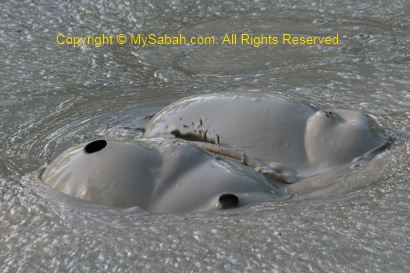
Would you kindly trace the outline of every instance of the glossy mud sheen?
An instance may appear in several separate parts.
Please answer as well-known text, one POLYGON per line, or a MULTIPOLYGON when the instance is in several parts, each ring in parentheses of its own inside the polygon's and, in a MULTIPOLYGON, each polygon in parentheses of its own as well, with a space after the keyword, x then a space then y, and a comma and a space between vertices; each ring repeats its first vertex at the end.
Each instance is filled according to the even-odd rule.
MULTIPOLYGON (((274 200, 280 197, 277 188, 289 189, 284 184, 303 183, 306 178, 313 176, 319 185, 324 173, 337 173, 342 167, 360 160, 366 163, 385 150, 391 144, 375 120, 357 111, 343 110, 324 111, 306 103, 285 97, 264 95, 220 94, 185 98, 168 106, 153 117, 144 129, 143 138, 130 142, 95 140, 63 152, 38 177, 47 184, 65 194, 93 203, 122 208, 138 207, 150 212, 171 213, 209 211, 240 207, 274 200)), ((304 194, 290 190, 288 194, 304 194)))
POLYGON ((268 180, 265 176, 238 162, 225 160, 220 157, 216 157, 192 143, 172 138, 142 138, 133 142, 125 142, 98 140, 69 149, 56 158, 41 174, 40 179, 55 189, 70 196, 96 204, 119 208, 128 208, 137 207, 153 213, 189 213, 241 207, 256 203, 271 201, 284 194, 280 182, 268 180), (101 142, 105 147, 91 154, 86 151, 93 147, 102 148, 101 142))
POLYGON ((410 100, 409 1, 370 1, 314 3, 310 1, 273 2, 269 1, 199 1, 188 3, 177 1, 121 1, 114 2, 94 1, 69 2, 65 1, 1 1, 0 6, 1 79, 0 98, 0 262, 2 272, 65 271, 152 272, 410 272, 409 252, 410 158, 410 100), (150 116, 170 103, 187 96, 240 89, 296 96, 326 109, 347 109, 358 110, 373 115, 394 140, 391 149, 368 163, 357 161, 346 170, 330 177, 327 184, 316 185, 314 180, 310 181, 309 192, 287 199, 224 212, 187 215, 150 215, 136 209, 118 210, 86 204, 75 204, 42 184, 36 185, 39 169, 70 147, 96 139, 106 139, 132 141, 139 137, 150 116), (157 47, 141 49, 127 46, 119 47, 73 49, 56 47, 52 41, 57 32, 83 33, 156 32, 225 32, 244 31, 263 32, 271 31, 304 33, 339 32, 342 44, 338 47, 278 48, 263 48, 157 47), (57 198, 44 198, 43 192, 47 192, 57 198))
POLYGON ((242 155, 241 162, 247 166, 247 161, 255 161, 254 165, 261 168, 279 166, 293 171, 297 177, 301 178, 315 175, 348 163, 358 157, 368 153, 375 149, 387 146, 388 138, 375 120, 364 114, 357 111, 335 109, 321 109, 310 104, 290 97, 243 93, 218 94, 185 98, 166 107, 148 123, 145 129, 144 137, 157 137, 170 135, 196 143, 203 142, 216 145, 213 151, 222 155, 224 147, 242 155))

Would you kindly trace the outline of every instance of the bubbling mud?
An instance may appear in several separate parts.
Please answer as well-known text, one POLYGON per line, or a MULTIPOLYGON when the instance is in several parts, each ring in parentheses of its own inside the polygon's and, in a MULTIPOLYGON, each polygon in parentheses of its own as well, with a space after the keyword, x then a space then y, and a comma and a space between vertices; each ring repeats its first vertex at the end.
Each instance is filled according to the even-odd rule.
POLYGON ((329 174, 355 160, 369 160, 388 147, 388 140, 383 131, 371 117, 356 111, 344 110, 324 111, 308 103, 282 96, 237 94, 227 93, 186 98, 171 104, 153 117, 144 130, 143 137, 132 142, 107 141, 102 139, 69 149, 56 158, 42 173, 41 179, 54 188, 70 196, 99 204, 123 208, 138 207, 151 212, 168 213, 192 212, 234 208, 277 199, 290 193, 285 184, 302 183, 314 175, 318 181, 329 179, 329 174))

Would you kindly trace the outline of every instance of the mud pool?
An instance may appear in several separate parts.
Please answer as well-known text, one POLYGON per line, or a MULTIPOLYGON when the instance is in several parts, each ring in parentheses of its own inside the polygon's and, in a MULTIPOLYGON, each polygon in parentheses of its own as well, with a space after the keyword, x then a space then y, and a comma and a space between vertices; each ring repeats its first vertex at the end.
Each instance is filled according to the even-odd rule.
POLYGON ((0 272, 410 272, 410 238, 410 75, 410 3, 406 1, 265 1, 125 1, 1 1, 0 6, 0 140, 0 272), (391 149, 367 164, 352 165, 349 171, 329 178, 329 182, 302 195, 282 200, 224 212, 180 215, 151 215, 137 209, 117 210, 72 205, 61 198, 44 198, 45 187, 34 183, 39 170, 68 147, 98 138, 133 140, 141 135, 140 128, 147 124, 146 116, 155 113, 171 102, 190 95, 214 93, 222 91, 248 90, 295 96, 329 109, 342 108, 362 111, 375 117, 394 140, 391 149), (341 45, 331 47, 208 47, 204 46, 146 47, 124 46, 72 48, 56 46, 54 39, 58 32, 83 34, 133 32, 210 33, 217 34, 245 31, 254 33, 281 32, 308 34, 340 33, 341 45))

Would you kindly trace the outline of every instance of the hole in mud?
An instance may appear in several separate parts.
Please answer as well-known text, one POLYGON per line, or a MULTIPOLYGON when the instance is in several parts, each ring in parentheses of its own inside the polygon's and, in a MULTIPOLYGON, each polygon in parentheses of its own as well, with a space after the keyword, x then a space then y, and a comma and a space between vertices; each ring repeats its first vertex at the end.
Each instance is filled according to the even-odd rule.
POLYGON ((88 144, 84 147, 84 151, 89 154, 97 152, 101 150, 106 147, 107 143, 107 141, 105 140, 97 140, 88 144))
POLYGON ((239 206, 239 200, 237 196, 233 194, 224 194, 219 197, 219 201, 222 209, 226 209, 235 208, 239 206))

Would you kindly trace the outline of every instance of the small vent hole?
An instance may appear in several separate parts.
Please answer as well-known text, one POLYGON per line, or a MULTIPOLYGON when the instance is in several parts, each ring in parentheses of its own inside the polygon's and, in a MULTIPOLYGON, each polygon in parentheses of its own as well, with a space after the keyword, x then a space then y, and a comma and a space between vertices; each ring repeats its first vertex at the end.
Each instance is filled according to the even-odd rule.
POLYGON ((101 150, 106 147, 107 143, 107 141, 105 140, 97 140, 87 144, 84 148, 85 152, 89 154, 97 152, 101 150))
POLYGON ((239 206, 239 200, 237 196, 233 194, 223 194, 219 197, 219 201, 222 209, 226 209, 235 208, 239 206))

